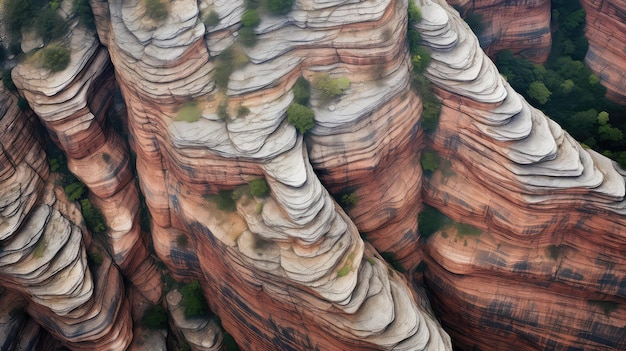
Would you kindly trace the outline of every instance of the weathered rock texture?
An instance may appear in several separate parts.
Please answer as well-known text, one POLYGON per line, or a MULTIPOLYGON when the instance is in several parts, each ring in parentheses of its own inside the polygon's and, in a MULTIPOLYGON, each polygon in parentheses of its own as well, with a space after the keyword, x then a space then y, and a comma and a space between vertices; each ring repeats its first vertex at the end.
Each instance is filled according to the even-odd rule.
MULTIPOLYGON (((107 216, 109 253, 96 269, 87 268, 85 249, 90 240, 75 205, 69 203, 49 172, 34 127, 36 120, 18 111, 14 98, 3 98, 0 123, 0 245, 0 282, 17 304, 24 304, 32 320, 20 337, 35 344, 37 324, 70 349, 163 349, 166 334, 143 331, 133 323, 131 304, 157 303, 162 296, 158 273, 139 225, 139 195, 125 142, 104 120, 116 82, 126 103, 130 146, 136 155, 136 173, 151 216, 152 247, 176 279, 183 281, 199 280, 211 308, 242 348, 252 350, 452 350, 450 338, 437 322, 424 291, 412 277, 421 277, 433 294, 435 310, 459 348, 501 349, 621 349, 625 347, 625 173, 604 157, 584 149, 563 130, 522 99, 504 81, 458 14, 442 1, 416 0, 425 20, 415 25, 433 58, 425 73, 444 105, 438 130, 427 136, 420 130, 422 100, 410 90, 411 68, 406 39, 408 2, 401 0, 331 1, 297 1, 289 15, 262 17, 254 31, 259 42, 250 49, 238 42, 245 1, 174 0, 168 3, 168 16, 160 23, 147 16, 144 0, 90 0, 96 18, 97 35, 74 25, 65 43, 73 49, 69 68, 54 74, 23 61, 13 72, 14 81, 55 142, 67 155, 70 168, 90 189, 90 198, 107 216), (293 86, 300 75, 313 82, 318 72, 350 79, 350 88, 329 102, 314 88, 310 104, 315 114, 315 127, 304 137, 286 121, 286 111, 294 99, 293 86), (483 231, 480 235, 464 226, 449 224, 429 238, 420 238, 416 217, 426 202, 454 220, 471 224, 483 231), (438 171, 425 177, 419 159, 425 147, 438 152, 443 160, 438 171), (359 202, 346 213, 331 196, 349 190, 357 195, 359 202), (250 196, 247 183, 262 176, 270 187, 268 196, 250 196), (236 208, 227 210, 213 199, 223 190, 236 190, 236 208), (225 87, 215 86, 228 52, 233 70, 225 87), (410 274, 402 275, 391 268, 378 252, 386 254, 410 274), (194 104, 198 115, 181 121, 178 111, 194 104), (214 11, 221 21, 207 28, 202 20, 214 11)), ((221 331, 213 319, 184 320, 177 291, 167 296, 171 328, 194 349, 220 349, 221 331)), ((0 320, 1 335, 15 335, 17 317, 0 320)), ((523 2, 532 9, 545 7, 544 2, 523 2)))
MULTIPOLYGON (((332 4, 300 3, 284 18, 263 17, 256 31, 260 43, 248 50, 236 45, 249 62, 232 73, 226 91, 217 91, 213 79, 217 69, 215 56, 232 44, 244 8, 242 2, 215 3, 177 0, 170 4, 169 17, 159 24, 146 17, 142 1, 110 1, 95 12, 109 15, 98 24, 102 42, 108 47, 129 112, 129 128, 133 138, 141 186, 154 219, 153 236, 155 250, 176 276, 200 279, 214 311, 241 345, 260 350, 293 349, 450 349, 449 339, 428 311, 424 297, 415 295, 401 276, 389 270, 372 249, 366 249, 355 226, 333 200, 313 171, 302 137, 285 120, 285 112, 293 98, 291 88, 299 74, 309 78, 318 70, 351 77, 352 87, 346 98, 334 102, 334 114, 313 99, 321 135, 324 128, 341 128, 369 116, 407 92, 409 76, 404 41, 390 41, 394 36, 403 37, 406 26, 406 3, 391 1, 338 2, 332 4), (249 180, 264 176, 272 191, 268 198, 253 198, 245 194, 238 202, 236 213, 219 211, 204 195, 246 184, 249 180), (175 121, 182 103, 195 100, 203 113, 196 122, 175 121), (251 111, 245 116, 223 120, 217 117, 218 104, 227 104, 232 116, 238 105, 245 105, 251 111), (220 14, 221 24, 207 31, 201 19, 212 10, 220 14), (380 64, 384 81, 373 80, 368 68, 380 64), (178 236, 188 236, 186 248, 178 244, 178 236)), ((419 115, 413 107, 404 113, 416 122, 419 115)), ((415 97, 410 104, 419 106, 415 97)))
POLYGON ((510 1, 498 0, 448 0, 447 3, 455 6, 465 14, 469 13, 480 19, 482 29, 478 35, 481 45, 487 54, 492 56, 500 51, 508 49, 514 53, 537 63, 545 62, 550 52, 551 46, 551 32, 550 28, 551 10, 551 0, 510 1))
POLYGON ((626 106, 626 56, 624 49, 626 42, 626 2, 617 0, 607 0, 603 1, 593 0, 580 0, 582 5, 586 12, 586 36, 589 41, 589 49, 585 58, 585 64, 601 78, 601 83, 607 87, 607 98, 626 106))
MULTIPOLYGON (((63 189, 55 185, 55 177, 49 177, 49 169, 32 118, 24 114, 17 106, 16 99, 0 91, 0 185, 0 237, 2 248, 0 252, 0 283, 5 288, 20 295, 27 303, 24 307, 33 320, 66 346, 77 350, 112 349, 125 349, 132 338, 130 307, 125 297, 125 287, 121 275, 106 257, 94 272, 88 267, 85 248, 90 240, 78 209, 74 204, 67 201, 63 189)), ((15 345, 27 346, 36 342, 38 328, 28 323, 17 338, 7 331, 5 345, 15 339, 15 345)), ((25 304, 17 302, 12 307, 17 311, 25 304)))
POLYGON ((584 149, 557 125, 531 106, 512 90, 481 51, 475 38, 469 35, 466 26, 441 2, 419 1, 425 19, 417 26, 432 54, 433 61, 426 74, 435 85, 444 105, 438 130, 428 138, 428 145, 448 162, 424 182, 425 200, 453 219, 471 224, 483 230, 481 235, 470 236, 458 228, 446 227, 426 241, 425 249, 429 267, 425 278, 435 297, 435 304, 456 345, 461 347, 495 350, 508 348, 511 343, 522 349, 560 349, 577 348, 599 350, 623 349, 626 345, 624 330, 626 323, 624 279, 624 250, 626 227, 625 173, 615 163, 592 151, 584 149))

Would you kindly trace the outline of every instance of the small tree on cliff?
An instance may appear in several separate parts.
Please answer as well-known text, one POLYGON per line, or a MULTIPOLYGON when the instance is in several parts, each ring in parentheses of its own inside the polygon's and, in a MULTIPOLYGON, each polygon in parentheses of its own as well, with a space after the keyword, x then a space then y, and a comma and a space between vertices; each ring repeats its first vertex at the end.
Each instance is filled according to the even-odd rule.
POLYGON ((296 127, 296 128, 300 133, 304 134, 310 130, 314 125, 314 112, 306 106, 301 105, 297 103, 292 103, 287 111, 288 122, 296 127))

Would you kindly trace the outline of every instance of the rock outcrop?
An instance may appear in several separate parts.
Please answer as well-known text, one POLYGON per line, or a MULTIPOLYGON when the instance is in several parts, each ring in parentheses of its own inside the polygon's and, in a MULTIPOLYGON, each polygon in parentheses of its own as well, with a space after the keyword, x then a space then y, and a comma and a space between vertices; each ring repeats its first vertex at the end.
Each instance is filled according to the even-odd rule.
MULTIPOLYGON (((582 349, 609 350, 626 348, 626 293, 624 289, 626 252, 626 173, 608 159, 583 147, 513 90, 500 75, 458 13, 442 0, 413 0, 423 14, 422 22, 407 24, 407 0, 296 1, 289 13, 277 16, 261 10, 258 26, 241 20, 249 5, 245 1, 177 0, 166 2, 167 15, 156 21, 143 0, 91 0, 98 34, 74 23, 63 42, 72 52, 68 68, 53 73, 26 59, 13 70, 13 80, 35 113, 20 112, 15 99, 0 92, 0 298, 26 310, 27 315, 0 309, 0 344, 40 345, 51 339, 72 350, 162 350, 176 338, 196 350, 222 349, 222 326, 245 350, 451 350, 453 342, 459 349, 582 349), (106 217, 105 249, 91 238, 76 204, 69 201, 48 168, 41 140, 43 131, 66 153, 70 170, 89 188, 89 197, 106 217), (411 89, 413 72, 406 36, 409 25, 418 31, 433 60, 424 73, 443 105, 438 128, 427 134, 422 130, 422 99, 411 89), (186 320, 180 293, 173 289, 164 301, 160 269, 181 282, 199 281, 213 315, 186 320), (303 136, 286 115, 297 97, 299 76, 314 84, 307 105, 315 116, 312 129, 303 136), (146 305, 168 305, 170 333, 144 329, 138 322, 146 305), (131 151, 106 117, 116 86, 121 91, 128 115, 122 118, 131 151), (418 230, 418 215, 427 204, 449 217, 430 237, 418 230), (150 214, 150 236, 140 228, 140 189, 150 214), (434 171, 422 171, 421 155, 438 153, 440 166, 434 171), (320 77, 342 81, 342 89, 330 93, 319 85, 320 77), (102 262, 88 264, 87 250, 99 250, 102 262), (149 246, 166 267, 157 269, 149 246), (267 185, 267 191, 255 191, 251 183, 267 185)), ((526 1, 524 19, 510 2, 459 2, 495 24, 488 37, 495 53, 501 43, 539 61, 544 58, 550 32, 530 35, 540 41, 535 52, 525 45, 529 27, 547 28, 546 1, 526 1), (515 26, 490 12, 496 4, 522 24, 515 26)))
POLYGON ((589 41, 589 49, 585 58, 585 64, 601 78, 601 84, 607 87, 607 98, 612 100, 622 105, 626 105, 626 60, 624 52, 624 45, 626 45, 626 4, 622 1, 609 0, 605 1, 589 0, 581 0, 582 5, 586 12, 586 21, 585 34, 589 41))
POLYGON ((484 50, 488 55, 492 56, 503 50, 510 50, 514 53, 537 63, 541 63, 546 61, 550 52, 552 43, 550 26, 551 14, 551 2, 547 0, 517 1, 489 0, 448 0, 447 3, 454 6, 461 11, 463 15, 469 15, 471 19, 470 23, 475 24, 478 31, 477 35, 484 50))
POLYGON ((510 88, 493 65, 477 47, 477 40, 467 31, 467 27, 440 1, 419 1, 425 19, 417 26, 427 46, 432 50, 432 62, 425 74, 435 85, 444 105, 438 130, 427 138, 429 147, 438 152, 443 164, 424 184, 425 201, 455 220, 471 224, 483 231, 480 235, 462 226, 449 225, 425 241, 424 249, 429 267, 424 278, 434 294, 436 308, 456 345, 468 349, 499 350, 513 344, 523 349, 577 349, 612 350, 625 348, 624 329, 626 325, 625 292, 623 288, 624 247, 626 230, 625 172, 614 162, 592 151, 583 148, 556 124, 532 107, 510 88))
MULTIPOLYGON (((0 162, 1 166, 0 183, 0 239, 3 247, 0 253, 0 282, 4 288, 21 296, 26 303, 16 303, 12 306, 19 312, 21 304, 34 321, 63 344, 73 349, 125 349, 132 338, 130 307, 125 297, 125 287, 121 275, 110 259, 105 259, 93 272, 87 265, 86 247, 91 239, 84 226, 81 214, 76 205, 67 201, 63 189, 55 185, 56 177, 50 177, 45 155, 36 133, 34 120, 19 109, 15 99, 0 91, 0 162)), ((38 334, 33 325, 27 324, 16 342, 22 346, 35 343, 38 334)), ((9 331, 3 344, 10 343, 12 339, 9 331)))

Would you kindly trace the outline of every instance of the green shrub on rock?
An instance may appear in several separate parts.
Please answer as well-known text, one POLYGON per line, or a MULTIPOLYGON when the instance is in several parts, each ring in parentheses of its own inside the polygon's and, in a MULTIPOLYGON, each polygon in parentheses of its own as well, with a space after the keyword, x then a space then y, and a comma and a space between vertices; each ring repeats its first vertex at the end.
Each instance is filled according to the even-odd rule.
POLYGON ((269 11, 273 14, 278 15, 282 15, 286 14, 290 12, 293 6, 294 2, 294 0, 267 0, 267 7, 269 11))
POLYGON ((244 27, 251 27, 253 28, 257 26, 260 22, 260 18, 256 10, 252 9, 247 9, 244 13, 241 18, 241 22, 244 27))
POLYGON ((309 103, 310 95, 310 84, 304 77, 300 76, 296 81, 293 88, 294 100, 297 103, 301 105, 306 105, 309 103))
POLYGON ((344 93, 350 86, 350 80, 344 77, 332 79, 328 73, 316 73, 313 78, 313 86, 320 92, 322 100, 326 102, 344 93))
POLYGON ((269 194, 269 188, 264 178, 259 178, 257 179, 251 180, 249 183, 249 192, 252 196, 261 197, 265 196, 269 194))
POLYGON ((297 103, 292 103, 287 111, 288 122, 294 126, 302 134, 304 134, 310 130, 314 125, 314 112, 309 108, 305 106, 301 105, 297 103))
POLYGON ((182 304, 184 308, 184 314, 186 318, 190 318, 198 316, 202 316, 206 315, 209 311, 208 305, 205 299, 200 285, 198 281, 195 280, 190 283, 186 285, 181 288, 182 300, 182 304))
POLYGON ((40 51, 41 63, 42 67, 48 69, 52 72, 57 72, 66 69, 69 64, 70 60, 70 49, 60 46, 47 46, 40 51))
POLYGON ((162 0, 145 0, 146 12, 147 15, 154 20, 159 21, 166 19, 168 15, 168 11, 167 6, 162 0))

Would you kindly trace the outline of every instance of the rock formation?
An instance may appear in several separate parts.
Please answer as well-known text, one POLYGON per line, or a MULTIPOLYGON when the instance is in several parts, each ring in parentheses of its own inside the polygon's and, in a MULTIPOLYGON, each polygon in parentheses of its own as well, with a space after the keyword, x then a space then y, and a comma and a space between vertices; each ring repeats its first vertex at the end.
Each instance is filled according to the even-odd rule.
MULTIPOLYGON (((452 342, 461 349, 586 349, 625 349, 626 310, 624 284, 626 217, 625 172, 608 159, 584 148, 510 88, 484 53, 466 23, 442 0, 414 0, 424 19, 412 24, 433 59, 424 74, 443 103, 438 129, 426 135, 422 129, 422 99, 411 89, 412 71, 407 39, 407 0, 299 1, 283 16, 259 10, 260 22, 253 27, 241 22, 250 5, 243 1, 175 0, 166 3, 167 15, 156 20, 144 0, 90 0, 98 33, 73 23, 63 44, 71 48, 70 64, 61 72, 51 72, 26 59, 13 70, 13 79, 35 114, 20 113, 14 97, 2 97, 0 120, 0 283, 4 300, 23 306, 29 316, 0 312, 1 345, 54 339, 69 349, 163 350, 172 334, 142 329, 138 322, 146 305, 167 305, 171 333, 197 351, 223 348, 220 324, 245 350, 452 350, 452 342), (69 201, 48 168, 36 124, 41 123, 67 157, 69 168, 89 189, 89 198, 106 216, 105 248, 93 243, 75 203, 69 201), (180 293, 174 289, 165 298, 159 270, 150 254, 149 246, 179 282, 198 280, 214 315, 185 320, 180 293), (308 105, 315 117, 313 128, 304 135, 287 120, 300 76, 314 84, 308 105), (128 114, 122 118, 132 153, 106 117, 116 86, 121 90, 128 114), (451 218, 429 238, 418 231, 418 215, 427 204, 451 218), (419 161, 425 151, 442 159, 436 172, 423 171, 419 161), (150 237, 140 228, 140 190, 150 214, 150 237), (331 96, 319 84, 320 78, 341 80, 343 87, 331 96), (99 247, 102 263, 88 266, 86 248, 99 247), (350 196, 352 208, 341 208, 342 195, 350 196), (253 181, 267 185, 267 191, 254 192, 253 181), (432 309, 425 290, 432 292, 432 309), (386 259, 405 272, 395 271, 386 259)), ((488 37, 521 49, 530 22, 499 2, 475 2, 473 10, 501 5, 520 19, 519 31, 504 31, 504 20, 488 37)), ((540 47, 525 54, 540 59, 550 33, 539 36, 540 47)), ((545 11, 546 1, 524 2, 533 14, 545 11)), ((545 16, 530 16, 547 27, 545 16)))
POLYGON ((503 50, 510 50, 514 53, 537 63, 545 62, 550 52, 551 46, 551 31, 550 27, 551 11, 551 2, 547 0, 517 1, 489 0, 448 0, 447 3, 462 11, 462 14, 473 16, 471 23, 476 23, 480 30, 477 34, 480 40, 481 46, 490 57, 503 50))
POLYGON ((469 223, 482 230, 480 236, 472 236, 453 226, 445 228, 427 240, 424 247, 429 267, 425 278, 435 297, 435 307, 456 344, 463 348, 504 349, 513 343, 523 349, 577 349, 612 350, 625 348, 624 330, 626 317, 623 283, 625 218, 625 172, 614 162, 590 150, 585 150, 557 125, 527 103, 506 84, 490 61, 476 48, 478 44, 462 22, 440 2, 419 1, 425 19, 417 26, 426 44, 432 51, 432 63, 427 70, 427 76, 435 85, 444 105, 438 130, 426 141, 447 163, 424 182, 425 201, 455 220, 469 223))
MULTIPOLYGON (((0 282, 9 292, 2 293, 5 297, 17 293, 26 303, 12 303, 10 316, 24 307, 33 320, 63 344, 73 349, 124 349, 132 338, 132 323, 128 301, 124 298, 125 287, 121 275, 110 259, 105 259, 93 272, 87 265, 86 247, 91 239, 82 223, 80 212, 74 204, 67 201, 63 189, 55 185, 56 177, 50 177, 46 158, 36 132, 34 120, 19 109, 15 98, 7 96, 4 91, 0 93, 0 159, 2 172, 0 179, 0 238, 2 245, 0 256, 0 282)), ((8 332, 3 344, 25 345, 36 343, 37 331, 31 323, 26 325, 18 338, 8 332), (27 338, 29 331, 34 334, 27 338)))
POLYGON ((623 48, 626 43, 626 4, 622 1, 607 0, 607 1, 582 0, 581 4, 586 12, 586 36, 589 41, 589 49, 585 58, 585 64, 600 77, 602 84, 607 87, 607 98, 612 100, 622 105, 626 105, 626 62, 623 48))

